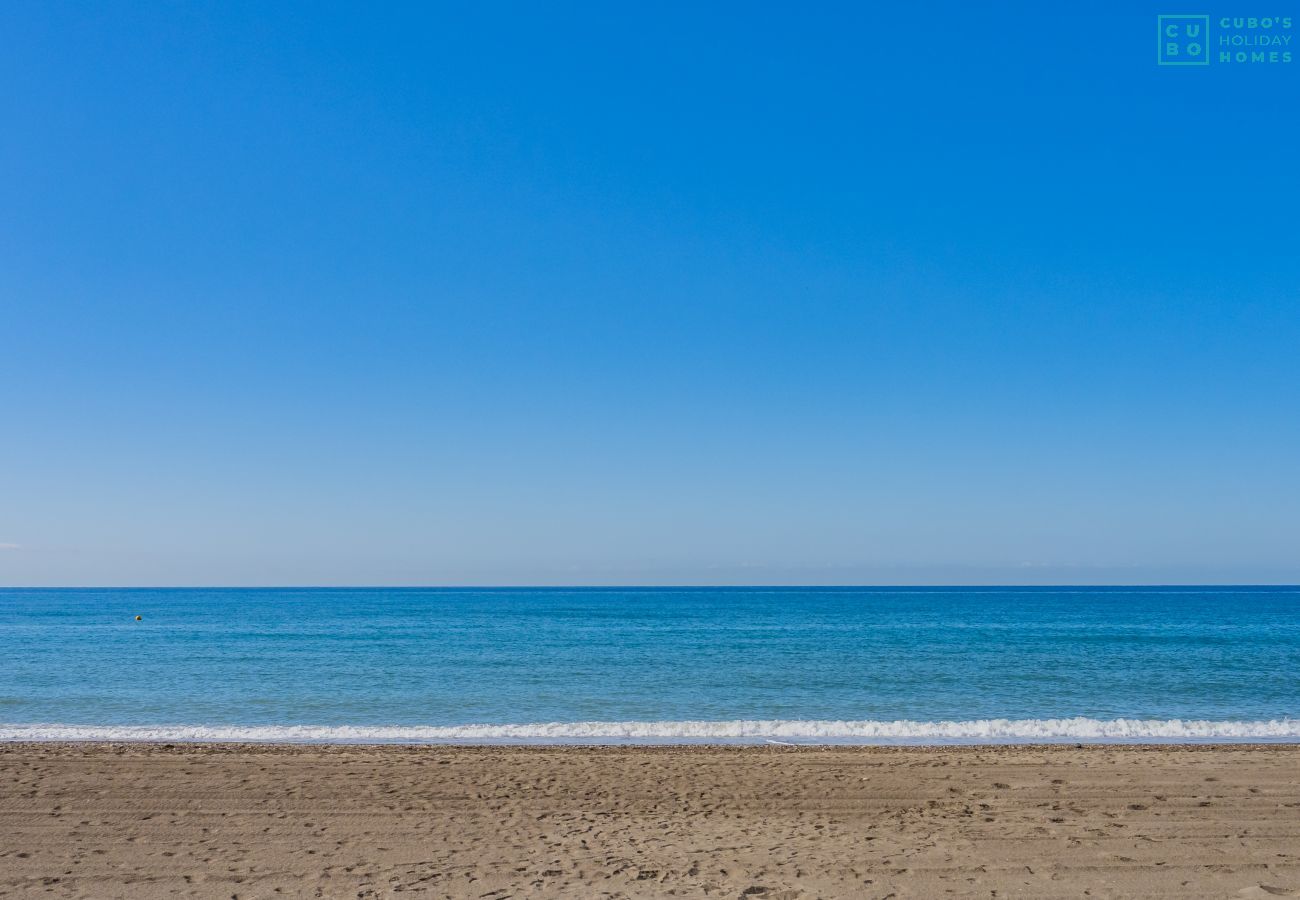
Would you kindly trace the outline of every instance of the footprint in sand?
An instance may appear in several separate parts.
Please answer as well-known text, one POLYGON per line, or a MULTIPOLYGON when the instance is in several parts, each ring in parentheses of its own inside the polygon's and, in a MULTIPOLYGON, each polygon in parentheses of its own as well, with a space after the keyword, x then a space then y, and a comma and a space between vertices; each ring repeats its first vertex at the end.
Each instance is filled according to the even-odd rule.
POLYGON ((1290 897, 1300 897, 1300 890, 1260 884, 1247 887, 1237 892, 1235 896, 1245 898, 1290 897))

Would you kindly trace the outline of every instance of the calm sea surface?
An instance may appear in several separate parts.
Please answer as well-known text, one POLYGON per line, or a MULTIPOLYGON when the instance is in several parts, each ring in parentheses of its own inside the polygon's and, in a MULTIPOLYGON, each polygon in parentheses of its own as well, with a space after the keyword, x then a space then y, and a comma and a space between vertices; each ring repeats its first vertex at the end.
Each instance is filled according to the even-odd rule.
POLYGON ((790 740, 900 741, 1081 739, 1300 739, 1300 588, 754 589, 0 589, 0 738, 132 737, 169 739, 498 740, 790 740))

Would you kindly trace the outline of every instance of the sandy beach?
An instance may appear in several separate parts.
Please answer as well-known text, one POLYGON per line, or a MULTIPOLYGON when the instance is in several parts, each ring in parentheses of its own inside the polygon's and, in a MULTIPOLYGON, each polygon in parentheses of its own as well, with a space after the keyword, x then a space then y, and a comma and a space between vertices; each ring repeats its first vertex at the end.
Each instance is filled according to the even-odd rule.
POLYGON ((801 748, 541 748, 192 745, 10 744, 0 748, 0 895, 90 897, 384 897, 414 893, 437 897, 874 897, 1255 897, 1300 896, 1300 747, 801 748))

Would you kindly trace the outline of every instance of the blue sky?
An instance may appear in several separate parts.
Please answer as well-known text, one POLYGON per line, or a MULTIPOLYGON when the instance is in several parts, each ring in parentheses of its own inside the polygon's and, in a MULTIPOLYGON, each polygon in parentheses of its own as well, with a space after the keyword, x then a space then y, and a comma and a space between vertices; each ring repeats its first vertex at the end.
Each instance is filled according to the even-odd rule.
POLYGON ((1154 5, 1123 2, 1052 12, 1041 4, 653 4, 396 5, 9 2, 0 16, 0 584, 1094 583, 1300 581, 1300 285, 1298 61, 1289 65, 1157 68, 1154 5))

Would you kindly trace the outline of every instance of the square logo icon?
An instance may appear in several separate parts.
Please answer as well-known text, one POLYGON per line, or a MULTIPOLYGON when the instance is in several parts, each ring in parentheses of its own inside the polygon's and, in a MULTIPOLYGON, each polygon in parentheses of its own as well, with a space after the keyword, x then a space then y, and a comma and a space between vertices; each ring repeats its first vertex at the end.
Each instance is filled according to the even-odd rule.
POLYGON ((1158 32, 1157 36, 1158 45, 1157 65, 1209 65, 1209 15, 1157 15, 1158 32))

